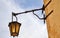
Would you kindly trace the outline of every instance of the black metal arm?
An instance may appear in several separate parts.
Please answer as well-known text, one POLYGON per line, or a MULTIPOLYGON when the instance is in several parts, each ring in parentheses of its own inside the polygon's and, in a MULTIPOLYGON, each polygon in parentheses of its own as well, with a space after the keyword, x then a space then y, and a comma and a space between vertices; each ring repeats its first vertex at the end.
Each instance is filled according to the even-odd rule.
POLYGON ((43 12, 48 5, 49 5, 52 0, 51 0, 48 2, 49 3, 44 6, 43 4, 43 7, 38 9, 35 9, 23 12, 17 13, 12 12, 12 22, 13 20, 13 15, 14 17, 15 15, 16 19, 17 22, 17 18, 16 16, 20 14, 29 13, 31 12, 41 20, 44 20, 44 23, 46 19, 53 11, 53 10, 47 15, 43 14, 45 12, 43 12), (45 17, 41 18, 36 14, 33 12, 37 11, 41 10, 42 10, 42 13, 43 15, 45 17))

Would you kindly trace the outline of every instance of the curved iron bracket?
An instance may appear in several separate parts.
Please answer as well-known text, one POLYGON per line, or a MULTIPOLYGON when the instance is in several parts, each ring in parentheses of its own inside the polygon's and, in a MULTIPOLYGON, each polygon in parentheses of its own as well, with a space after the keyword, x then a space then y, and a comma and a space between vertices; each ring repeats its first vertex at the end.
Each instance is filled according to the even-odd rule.
POLYGON ((15 16, 17 22, 18 20, 16 14, 12 12, 12 23, 13 21, 13 16, 15 16))

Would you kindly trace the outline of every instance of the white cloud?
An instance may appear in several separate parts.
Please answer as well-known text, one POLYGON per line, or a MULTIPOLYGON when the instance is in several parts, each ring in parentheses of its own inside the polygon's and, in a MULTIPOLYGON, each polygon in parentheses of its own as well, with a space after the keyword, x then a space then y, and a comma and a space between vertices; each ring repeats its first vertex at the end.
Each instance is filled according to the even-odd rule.
POLYGON ((11 17, 12 11, 15 12, 17 12, 24 11, 16 5, 15 5, 13 1, 9 0, 0 0, 0 35, 1 33, 0 38, 10 38, 9 29, 8 28, 8 24, 11 20, 11 17))
MULTIPOLYGON (((46 27, 43 23, 40 23, 43 21, 40 22, 37 17, 36 19, 32 13, 28 13, 28 14, 19 15, 18 18, 19 22, 23 23, 22 24, 20 34, 18 37, 19 38, 47 38, 47 34, 46 27)), ((11 37, 10 37, 9 33, 8 24, 11 20, 11 15, 12 11, 17 13, 18 12, 25 11, 17 5, 14 1, 10 0, 0 0, 0 35, 1 33, 0 38, 13 38, 11 37)))

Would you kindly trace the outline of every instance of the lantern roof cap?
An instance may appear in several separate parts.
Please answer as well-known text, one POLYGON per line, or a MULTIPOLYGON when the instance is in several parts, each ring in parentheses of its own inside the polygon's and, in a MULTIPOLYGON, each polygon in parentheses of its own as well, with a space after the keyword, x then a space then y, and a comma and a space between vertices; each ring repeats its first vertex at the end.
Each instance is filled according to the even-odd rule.
POLYGON ((14 22, 9 22, 9 25, 7 26, 10 26, 10 24, 15 23, 19 24, 21 27, 21 23, 20 23, 16 21, 12 21, 14 22))

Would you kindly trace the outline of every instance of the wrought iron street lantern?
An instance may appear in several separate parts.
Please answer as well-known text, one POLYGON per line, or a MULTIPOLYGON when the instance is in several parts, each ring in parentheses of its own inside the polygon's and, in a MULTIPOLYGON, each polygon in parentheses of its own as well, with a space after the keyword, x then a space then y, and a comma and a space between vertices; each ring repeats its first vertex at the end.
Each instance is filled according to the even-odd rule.
POLYGON ((21 26, 21 23, 17 22, 17 18, 16 16, 20 14, 31 13, 32 11, 33 15, 35 15, 37 17, 39 18, 37 19, 44 20, 44 24, 45 22, 45 21, 50 14, 52 14, 53 10, 51 10, 51 12, 49 14, 45 15, 44 11, 47 6, 48 6, 51 1, 52 0, 50 0, 47 5, 44 6, 44 4, 42 8, 36 9, 31 10, 18 13, 12 13, 12 22, 10 22, 8 26, 9 26, 11 36, 13 36, 14 37, 19 35, 19 31, 21 26), (42 10, 42 12, 43 18, 41 18, 36 14, 33 12, 37 11, 41 10, 42 10), (13 21, 13 16, 15 16, 16 17, 16 21, 13 21))
MULTIPOLYGON (((13 36, 14 37, 19 35, 19 31, 21 26, 21 23, 17 22, 17 18, 16 21, 14 21, 10 22, 8 26, 9 26, 11 36, 13 36)), ((13 14, 12 17, 13 18, 13 14)), ((13 20, 14 19, 12 19, 12 20, 13 20)))
POLYGON ((19 32, 21 24, 15 21, 14 22, 10 22, 9 25, 9 27, 11 35, 11 36, 15 37, 13 36, 18 36, 19 34, 19 32))

